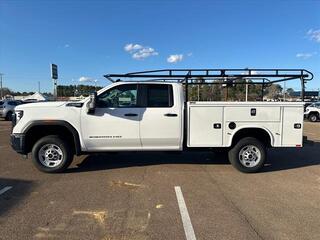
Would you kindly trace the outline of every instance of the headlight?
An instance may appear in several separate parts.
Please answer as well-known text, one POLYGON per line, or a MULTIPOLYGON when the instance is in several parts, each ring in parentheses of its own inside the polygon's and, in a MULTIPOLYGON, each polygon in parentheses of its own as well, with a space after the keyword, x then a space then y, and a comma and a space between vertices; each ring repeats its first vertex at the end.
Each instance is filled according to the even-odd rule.
POLYGON ((16 110, 15 113, 16 117, 15 115, 16 119, 15 117, 16 121, 17 124, 22 117, 23 117, 23 113, 25 113, 21 110, 16 110))

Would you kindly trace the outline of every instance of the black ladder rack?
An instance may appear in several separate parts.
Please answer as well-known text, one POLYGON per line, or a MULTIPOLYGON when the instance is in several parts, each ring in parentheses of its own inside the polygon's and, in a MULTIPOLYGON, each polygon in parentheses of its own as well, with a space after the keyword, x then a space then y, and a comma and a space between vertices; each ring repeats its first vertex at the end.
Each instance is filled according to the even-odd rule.
POLYGON ((243 69, 168 69, 134 72, 123 74, 108 74, 103 76, 113 82, 126 79, 132 79, 142 81, 162 81, 179 82, 185 84, 186 98, 188 100, 188 85, 211 84, 221 84, 222 81, 228 84, 261 84, 263 89, 271 84, 291 80, 300 80, 302 89, 301 94, 302 101, 304 99, 305 83, 313 79, 313 75, 310 71, 303 69, 250 69, 247 68, 243 69), (244 81, 238 81, 241 80, 250 80, 250 82, 244 81), (113 79, 117 77, 117 81, 113 79))

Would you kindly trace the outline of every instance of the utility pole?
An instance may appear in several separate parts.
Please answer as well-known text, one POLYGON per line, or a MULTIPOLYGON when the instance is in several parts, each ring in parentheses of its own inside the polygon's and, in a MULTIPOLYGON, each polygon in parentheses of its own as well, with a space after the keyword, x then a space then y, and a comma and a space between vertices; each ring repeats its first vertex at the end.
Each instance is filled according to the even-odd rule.
POLYGON ((3 99, 4 95, 3 97, 3 91, 2 80, 2 76, 5 74, 1 73, 0 74, 0 85, 1 91, 0 100, 3 99))
POLYGON ((95 91, 98 91, 96 90, 97 84, 97 80, 98 82, 97 78, 95 81, 94 79, 95 91))
POLYGON ((38 92, 41 93, 40 85, 40 81, 38 81, 38 92))

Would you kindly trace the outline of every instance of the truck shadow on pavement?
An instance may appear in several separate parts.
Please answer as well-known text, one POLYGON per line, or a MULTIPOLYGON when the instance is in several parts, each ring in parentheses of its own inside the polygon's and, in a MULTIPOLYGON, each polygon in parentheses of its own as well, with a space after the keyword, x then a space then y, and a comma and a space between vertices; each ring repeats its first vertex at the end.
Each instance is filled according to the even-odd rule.
POLYGON ((31 181, 27 181, 14 179, 0 178, 0 190, 2 190, 6 188, 10 188, 9 189, 0 195, 0 217, 8 212, 12 208, 19 204, 26 196, 30 194, 33 184, 31 181))
MULTIPOLYGON (((66 173, 71 173, 106 170, 110 169, 125 168, 139 166, 143 166, 167 164, 182 164, 215 165, 228 165, 229 163, 227 158, 227 154, 217 154, 210 152, 188 152, 178 153, 174 152, 170 153, 158 152, 123 152, 121 153, 94 154, 86 157, 80 162, 73 167, 67 169, 66 173)), ((268 158, 264 167, 260 172, 268 172, 286 170, 300 168, 309 166, 320 165, 320 143, 315 141, 312 146, 309 145, 303 148, 284 148, 270 149, 268 152, 268 158)))
POLYGON ((268 153, 268 159, 266 164, 260 172, 269 172, 276 171, 293 169, 305 167, 312 166, 320 165, 320 142, 313 142, 312 145, 309 144, 302 148, 285 148, 271 149, 268 153))
POLYGON ((227 158, 221 157, 216 158, 216 154, 209 152, 142 152, 121 152, 119 153, 115 153, 95 154, 87 156, 83 161, 79 163, 73 168, 69 168, 66 172, 73 173, 78 172, 95 171, 113 169, 133 167, 141 166, 145 166, 167 164, 200 164, 204 165, 217 164, 229 164, 227 158))

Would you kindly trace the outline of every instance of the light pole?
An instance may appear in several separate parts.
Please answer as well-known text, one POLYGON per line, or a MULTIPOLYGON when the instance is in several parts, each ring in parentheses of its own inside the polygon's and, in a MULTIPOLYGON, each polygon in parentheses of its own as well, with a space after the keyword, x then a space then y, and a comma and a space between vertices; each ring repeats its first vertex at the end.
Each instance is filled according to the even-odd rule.
POLYGON ((96 90, 98 80, 96 79, 94 80, 93 80, 95 87, 95 92, 96 90))
POLYGON ((76 82, 73 78, 72 80, 71 80, 73 84, 74 82, 73 96, 76 97, 77 87, 76 82))

